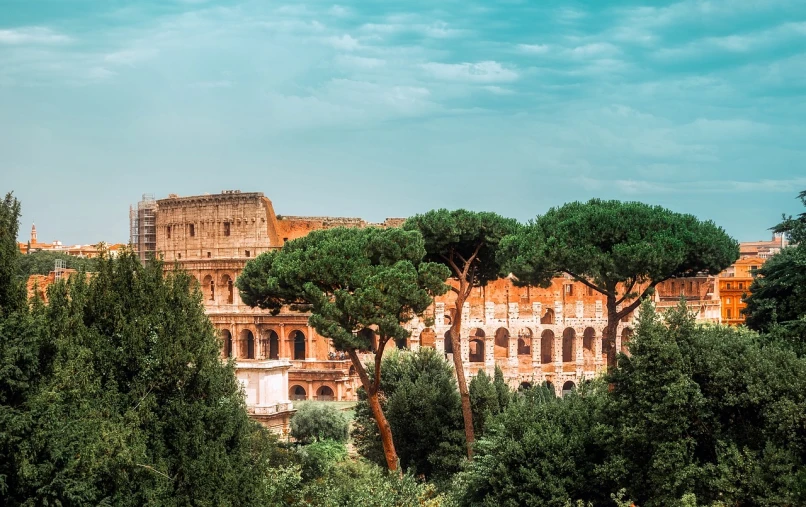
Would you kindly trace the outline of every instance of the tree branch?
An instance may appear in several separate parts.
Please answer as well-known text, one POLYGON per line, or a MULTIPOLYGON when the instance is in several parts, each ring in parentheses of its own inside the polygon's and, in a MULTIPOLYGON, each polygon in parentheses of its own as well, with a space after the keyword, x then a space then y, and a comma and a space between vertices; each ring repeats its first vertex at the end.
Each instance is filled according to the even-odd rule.
POLYGON ((375 365, 374 376, 375 390, 377 391, 380 385, 380 375, 382 357, 385 346, 389 339, 388 337, 379 337, 378 347, 375 354, 375 365))
POLYGON ((453 258, 454 253, 452 249, 450 257, 443 254, 440 254, 441 257, 448 262, 449 265, 454 272, 456 276, 462 276, 463 272, 456 264, 453 258))
POLYGON ((622 303, 627 297, 631 292, 636 283, 636 279, 634 277, 631 281, 629 288, 627 289, 622 297, 623 298, 618 299, 616 302, 617 305, 622 303))
POLYGON ((369 395, 374 394, 376 389, 372 384, 369 378, 365 368, 358 357, 357 352, 355 348, 350 348, 347 352, 350 357, 353 364, 361 380, 362 384, 369 395))
POLYGON ((480 250, 483 245, 483 240, 480 240, 471 256, 468 259, 465 264, 464 269, 462 272, 462 278, 467 279, 468 272, 471 266, 476 259, 480 250))
POLYGON ((648 295, 649 291, 655 287, 658 284, 671 278, 671 275, 660 280, 654 281, 649 285, 648 285, 637 299, 625 308, 624 308, 616 314, 617 316, 617 320, 621 320, 625 316, 635 310, 640 304, 648 295))

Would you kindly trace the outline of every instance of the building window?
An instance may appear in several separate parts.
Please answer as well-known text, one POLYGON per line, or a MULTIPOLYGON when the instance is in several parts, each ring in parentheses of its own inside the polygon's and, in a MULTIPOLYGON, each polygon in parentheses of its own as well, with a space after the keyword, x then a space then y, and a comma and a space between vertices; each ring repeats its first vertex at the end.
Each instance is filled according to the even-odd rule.
POLYGON ((730 309, 726 309, 726 315, 727 319, 732 319, 732 310, 730 309))
POLYGON ((726 304, 731 304, 731 298, 726 298, 726 304))
POLYGON ((587 289, 587 295, 589 296, 593 296, 594 294, 594 289, 588 286, 587 289))
POLYGON ((289 238, 288 237, 284 237, 283 239, 283 243, 287 242, 289 238))
POLYGON ((739 282, 738 284, 738 288, 743 290, 744 286, 743 282, 739 282))
POLYGON ((230 223, 228 222, 224 222, 224 236, 230 236, 230 223))
POLYGON ((171 227, 169 224, 167 227, 166 225, 167 239, 171 239, 171 227))
POLYGON ((245 257, 249 258, 251 255, 250 251, 249 250, 245 250, 245 257))
POLYGON ((208 251, 207 254, 207 258, 211 258, 211 252, 208 251))
POLYGON ((177 256, 178 259, 181 259, 182 258, 182 254, 180 253, 178 253, 177 256))
POLYGON ((195 225, 193 224, 188 224, 189 226, 189 233, 190 237, 195 237, 195 225))
POLYGON ((565 294, 569 296, 573 296, 573 285, 569 284, 567 285, 565 285, 565 294))
POLYGON ((726 285, 726 289, 728 289, 728 290, 732 289, 732 285, 731 282, 727 282, 726 285))

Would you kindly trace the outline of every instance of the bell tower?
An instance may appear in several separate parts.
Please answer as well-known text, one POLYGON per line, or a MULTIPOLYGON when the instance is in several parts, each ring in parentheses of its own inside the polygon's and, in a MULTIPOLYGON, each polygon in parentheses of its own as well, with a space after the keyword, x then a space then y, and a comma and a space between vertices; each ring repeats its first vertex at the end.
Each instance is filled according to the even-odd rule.
POLYGON ((37 242, 37 233, 35 224, 32 224, 30 241, 31 245, 35 245, 37 242))

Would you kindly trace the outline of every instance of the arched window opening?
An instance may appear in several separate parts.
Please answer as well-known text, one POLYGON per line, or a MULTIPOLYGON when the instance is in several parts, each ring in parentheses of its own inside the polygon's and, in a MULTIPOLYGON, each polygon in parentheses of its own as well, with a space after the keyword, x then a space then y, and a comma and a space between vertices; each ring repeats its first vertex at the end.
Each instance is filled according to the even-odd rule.
POLYGON ((547 308, 545 313, 541 319, 541 324, 554 324, 554 313, 553 309, 549 308, 547 308))
POLYGON ((556 397, 556 391, 554 386, 552 382, 551 381, 547 381, 542 384, 542 386, 548 395, 552 397, 556 397))
POLYGON ((550 330, 544 330, 541 335, 541 362, 545 364, 555 362, 555 338, 554 333, 550 330))
POLYGON ((223 275, 222 280, 222 285, 225 289, 225 298, 226 304, 233 304, 234 299, 234 295, 233 280, 227 275, 223 275))
POLYGON ((204 277, 202 284, 202 288, 205 301, 215 301, 215 283, 213 279, 210 275, 204 277))
POLYGON ((494 357, 499 358, 505 358, 509 356, 509 339, 510 335, 509 331, 505 328, 500 328, 496 330, 494 342, 494 357))
POLYGON ((518 388, 518 391, 523 391, 531 389, 533 387, 532 383, 524 381, 525 382, 521 382, 518 388))
POLYGON ((232 336, 229 330, 224 329, 220 331, 221 337, 222 337, 224 353, 224 357, 228 358, 233 356, 233 345, 232 336))
POLYGON ((562 348, 562 362, 571 362, 575 360, 576 354, 576 348, 575 331, 571 328, 566 328, 563 333, 562 348))
POLYGON ((241 332, 240 340, 241 342, 241 347, 243 347, 242 354, 245 359, 255 359, 255 341, 253 333, 250 330, 246 329, 241 332))
POLYGON ((531 339, 518 338, 518 356, 531 356, 531 339))
POLYGON ((279 338, 276 332, 272 330, 264 331, 264 338, 261 342, 262 355, 266 358, 274 360, 279 359, 279 338))
POLYGON ((334 401, 334 392, 331 387, 325 385, 320 387, 317 391, 316 398, 319 401, 334 401))
POLYGON ((446 331, 445 335, 444 336, 444 352, 447 354, 452 354, 453 352, 453 346, 452 341, 450 335, 450 331, 446 331))
POLYGON ((562 391, 562 395, 563 397, 573 391, 576 387, 573 381, 567 381, 563 384, 562 391))
POLYGON ((584 330, 583 336, 583 356, 585 363, 589 363, 593 361, 594 358, 595 330, 589 327, 584 330))
POLYGON ((484 341, 480 339, 471 339, 469 343, 469 362, 484 362, 484 341))
POLYGON ((302 386, 296 385, 289 388, 289 398, 293 401, 302 401, 307 399, 307 394, 305 390, 302 386))
POLYGON ((291 340, 293 344, 293 360, 302 360, 306 359, 306 343, 305 336, 300 330, 294 330, 291 335, 291 340))

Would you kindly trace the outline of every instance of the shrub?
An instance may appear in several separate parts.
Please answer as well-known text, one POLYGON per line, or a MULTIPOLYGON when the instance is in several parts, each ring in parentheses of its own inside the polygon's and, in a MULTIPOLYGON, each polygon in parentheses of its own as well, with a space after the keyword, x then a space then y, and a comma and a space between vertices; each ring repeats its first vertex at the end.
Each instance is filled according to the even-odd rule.
POLYGON ((346 442, 348 435, 348 422, 344 414, 333 406, 324 402, 306 402, 299 405, 296 413, 290 421, 291 430, 289 435, 302 444, 308 444, 316 441, 331 440, 338 442, 346 442))

